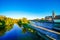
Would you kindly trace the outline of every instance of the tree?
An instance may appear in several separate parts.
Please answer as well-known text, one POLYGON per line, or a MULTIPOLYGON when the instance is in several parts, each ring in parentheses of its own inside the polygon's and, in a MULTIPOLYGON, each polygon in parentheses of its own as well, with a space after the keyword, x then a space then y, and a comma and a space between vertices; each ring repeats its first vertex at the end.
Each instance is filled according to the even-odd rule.
POLYGON ((27 18, 23 18, 22 20, 23 24, 27 24, 28 22, 27 18))
POLYGON ((5 21, 4 20, 0 20, 0 30, 4 29, 5 27, 5 21))
POLYGON ((23 25, 22 20, 20 20, 16 23, 21 27, 23 25))

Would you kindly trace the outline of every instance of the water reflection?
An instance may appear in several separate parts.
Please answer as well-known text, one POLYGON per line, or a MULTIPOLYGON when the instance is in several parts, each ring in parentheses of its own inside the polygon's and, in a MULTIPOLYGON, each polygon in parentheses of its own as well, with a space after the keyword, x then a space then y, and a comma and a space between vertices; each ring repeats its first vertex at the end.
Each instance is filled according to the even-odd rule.
POLYGON ((10 31, 13 27, 13 23, 12 25, 6 25, 5 27, 6 31, 10 31))
POLYGON ((4 29, 0 31, 0 36, 3 36, 5 34, 6 30, 4 29))
POLYGON ((0 35, 1 35, 3 36, 0 36, 0 40, 38 40, 43 39, 43 38, 39 36, 35 33, 33 33, 33 30, 29 28, 21 27, 17 26, 19 25, 14 24, 13 28, 12 26, 6 26, 8 27, 12 27, 8 29, 10 30, 8 32, 7 29, 8 31, 7 27, 6 30, 4 27, 4 30, 0 31, 1 32, 0 35), (3 35, 1 34, 5 34, 3 35))
MULTIPOLYGON (((20 21, 18 24, 12 24, 14 23, 10 24, 9 24, 7 21, 8 25, 6 25, 3 27, 4 28, 0 30, 0 40, 46 40, 44 38, 37 34, 37 32, 28 25, 29 24, 23 23, 24 24, 21 23, 20 25, 20 21)), ((2 27, 1 24, 0 27, 2 27)), ((3 24, 2 23, 2 25, 3 25, 3 24)))
MULTIPOLYGON (((13 27, 13 25, 8 26, 10 25, 5 25, 3 29, 0 30, 0 36, 2 36, 6 33, 4 32, 10 31, 13 27)), ((2 26, 1 25, 1 27, 2 27, 2 26)))

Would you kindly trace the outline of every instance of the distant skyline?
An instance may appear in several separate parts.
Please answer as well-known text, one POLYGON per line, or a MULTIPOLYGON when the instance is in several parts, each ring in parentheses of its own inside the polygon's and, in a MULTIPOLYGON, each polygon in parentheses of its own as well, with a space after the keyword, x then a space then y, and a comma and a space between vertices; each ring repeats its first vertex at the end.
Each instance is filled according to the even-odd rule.
POLYGON ((52 15, 52 13, 53 9, 56 15, 60 15, 60 0, 0 0, 0 15, 2 15, 13 18, 20 18, 27 17, 25 18, 29 19, 42 18, 46 16, 48 16, 52 15))

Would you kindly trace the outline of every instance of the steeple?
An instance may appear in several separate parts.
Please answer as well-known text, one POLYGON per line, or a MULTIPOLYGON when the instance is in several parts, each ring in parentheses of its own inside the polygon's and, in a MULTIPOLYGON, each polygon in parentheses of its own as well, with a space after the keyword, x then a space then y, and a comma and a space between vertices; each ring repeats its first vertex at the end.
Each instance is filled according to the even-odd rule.
POLYGON ((55 14, 53 10, 52 13, 52 18, 55 18, 55 14))

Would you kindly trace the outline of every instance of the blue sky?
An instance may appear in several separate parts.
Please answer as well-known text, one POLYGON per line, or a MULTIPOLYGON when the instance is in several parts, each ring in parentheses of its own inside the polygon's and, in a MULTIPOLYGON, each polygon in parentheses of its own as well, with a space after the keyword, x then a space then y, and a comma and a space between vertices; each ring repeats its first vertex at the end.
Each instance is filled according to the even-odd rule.
POLYGON ((56 15, 60 15, 60 0, 0 0, 0 15, 3 15, 14 18, 20 18, 25 17, 29 19, 40 18, 42 18, 46 16, 52 15, 52 11, 54 10, 56 14, 56 15))

